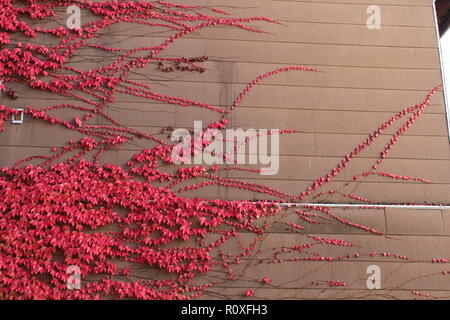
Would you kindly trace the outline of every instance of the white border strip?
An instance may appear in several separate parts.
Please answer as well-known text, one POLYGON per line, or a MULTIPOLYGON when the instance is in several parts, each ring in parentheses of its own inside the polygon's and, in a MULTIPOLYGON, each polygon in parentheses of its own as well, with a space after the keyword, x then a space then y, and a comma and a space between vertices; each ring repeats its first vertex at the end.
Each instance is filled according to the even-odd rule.
POLYGON ((450 98, 447 94, 446 89, 445 91, 446 86, 445 85, 446 81, 445 80, 445 76, 443 68, 443 57, 441 49, 440 38, 438 23, 436 7, 436 1, 438 0, 433 0, 433 11, 435 23, 435 27, 438 46, 439 51, 440 63, 441 76, 443 83, 443 88, 442 88, 444 96, 444 102, 446 111, 446 115, 448 134, 449 140, 450 142, 450 98))
MULTIPOLYGON (((395 204, 356 204, 334 203, 308 203, 290 202, 264 201, 231 200, 222 199, 219 201, 226 201, 230 202, 239 201, 243 201, 247 203, 256 204, 269 204, 276 205, 282 207, 316 207, 339 208, 350 208, 371 209, 369 208, 378 209, 399 209, 422 210, 450 210, 450 205, 429 205, 421 204, 423 205, 395 204)), ((204 200, 200 202, 211 203, 214 200, 204 200)), ((149 200, 149 202, 157 202, 154 200, 149 200)), ((192 200, 196 198, 192 198, 192 200)))
POLYGON ((278 205, 283 206, 311 207, 317 207, 340 208, 363 208, 367 209, 368 208, 383 209, 387 208, 392 209, 403 209, 424 210, 450 210, 450 205, 410 205, 406 204, 402 205, 400 204, 396 205, 390 204, 344 204, 332 203, 334 204, 326 203, 278 203, 278 205))

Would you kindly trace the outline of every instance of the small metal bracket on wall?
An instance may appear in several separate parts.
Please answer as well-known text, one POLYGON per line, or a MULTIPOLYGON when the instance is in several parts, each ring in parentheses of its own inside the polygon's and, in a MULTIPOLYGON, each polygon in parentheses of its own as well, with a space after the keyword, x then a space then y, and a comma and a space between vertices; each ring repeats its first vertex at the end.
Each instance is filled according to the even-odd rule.
POLYGON ((16 110, 20 113, 12 115, 11 123, 14 124, 22 124, 24 121, 24 109, 18 109, 20 108, 16 109, 16 110))
MULTIPOLYGON (((14 124, 22 124, 24 121, 24 109, 22 108, 16 108, 15 110, 19 111, 18 112, 17 114, 13 114, 11 118, 11 123, 14 124)), ((0 80, 0 94, 3 89, 4 91, 3 81, 4 80, 0 80)))

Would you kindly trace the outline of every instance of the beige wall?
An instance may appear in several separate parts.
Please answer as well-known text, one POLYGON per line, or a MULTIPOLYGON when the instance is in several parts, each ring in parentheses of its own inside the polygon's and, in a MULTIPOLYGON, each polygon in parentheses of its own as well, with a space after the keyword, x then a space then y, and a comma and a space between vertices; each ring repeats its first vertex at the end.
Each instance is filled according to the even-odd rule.
MULTIPOLYGON (((258 0, 233 0, 191 1, 182 2, 208 5, 231 11, 234 16, 266 16, 279 20, 282 24, 254 23, 270 33, 256 34, 228 28, 206 29, 178 42, 165 53, 189 56, 209 55, 208 72, 201 74, 160 74, 153 65, 133 74, 131 78, 150 82, 160 92, 203 101, 215 105, 228 106, 247 84, 259 74, 287 65, 301 65, 321 69, 321 73, 293 72, 274 76, 255 88, 242 102, 232 117, 232 125, 239 128, 296 129, 303 133, 281 137, 280 172, 275 176, 265 176, 232 172, 228 176, 243 178, 291 193, 300 193, 316 178, 327 173, 349 152, 394 113, 422 101, 429 90, 442 83, 432 4, 432 0, 314 0, 310 1, 258 0), (370 31, 366 26, 366 10, 369 4, 380 4, 382 15, 382 29, 370 31)), ((265 274, 270 275, 278 285, 277 289, 259 288, 256 295, 267 298, 288 297, 384 297, 413 298, 411 290, 432 290, 436 296, 447 296, 450 280, 438 275, 422 278, 430 273, 442 271, 446 266, 428 263, 431 258, 448 257, 450 244, 450 211, 373 210, 338 211, 339 215, 351 215, 352 221, 380 229, 396 239, 390 239, 358 232, 338 224, 318 226, 306 231, 328 237, 355 241, 363 247, 360 251, 383 250, 411 256, 416 260, 409 263, 377 257, 322 265, 315 263, 267 265, 251 268, 245 276, 250 278, 265 274), (379 264, 387 278, 384 286, 393 289, 374 292, 365 291, 366 269, 369 264, 379 264), (332 289, 322 292, 309 283, 319 279, 348 281, 350 289, 332 289), (296 282, 303 274, 308 276, 296 282)), ((449 203, 450 179, 450 150, 442 92, 438 93, 430 106, 409 132, 402 136, 380 170, 398 174, 430 179, 432 184, 404 182, 372 177, 363 182, 352 182, 353 175, 369 168, 377 158, 395 130, 389 130, 358 158, 330 185, 330 189, 339 188, 381 203, 449 203)), ((186 128, 192 127, 194 120, 209 121, 218 117, 211 112, 159 104, 119 94, 117 100, 108 113, 126 125, 155 134, 168 125, 186 128)), ((52 146, 61 146, 71 138, 73 133, 29 119, 20 125, 8 125, 0 137, 0 166, 9 166, 19 159, 35 154, 50 155, 52 146)), ((129 47, 158 44, 166 34, 143 27, 113 27, 107 39, 99 39, 97 44, 129 47)), ((15 102, 3 97, 0 103, 18 106, 32 105, 37 107, 60 103, 68 100, 14 85, 20 98, 15 102)), ((209 187, 188 195, 232 199, 268 199, 263 195, 217 187, 209 187)), ((123 165, 137 151, 150 146, 145 140, 108 152, 103 161, 123 165)), ((264 243, 267 247, 296 242, 296 235, 273 229, 264 243)), ((243 289, 258 285, 243 281, 224 283, 222 288, 211 289, 232 297, 240 297, 243 289)), ((74 64, 82 69, 98 64, 99 56, 96 50, 86 50, 73 58, 74 64)), ((345 198, 323 196, 314 201, 348 202, 345 198)), ((101 52, 101 60, 107 63, 109 53, 101 52)))

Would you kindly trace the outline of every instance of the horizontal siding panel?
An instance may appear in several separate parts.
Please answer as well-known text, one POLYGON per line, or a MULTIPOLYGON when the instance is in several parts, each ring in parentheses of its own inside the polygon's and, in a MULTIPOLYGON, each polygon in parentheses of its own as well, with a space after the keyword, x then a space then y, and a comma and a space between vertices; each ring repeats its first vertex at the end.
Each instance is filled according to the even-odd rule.
MULTIPOLYGON (((450 148, 448 148, 448 136, 438 137, 416 136, 402 136, 389 154, 389 158, 405 158, 428 159, 450 159, 450 148)), ((317 154, 322 155, 344 155, 368 137, 361 135, 351 135, 323 134, 321 133, 316 135, 317 147, 317 154)), ((383 150, 390 138, 390 136, 381 137, 370 147, 362 154, 365 156, 379 156, 381 150, 383 150)))
MULTIPOLYGON (((276 175, 270 176, 264 176, 264 179, 278 179, 295 180, 300 179, 309 180, 313 180, 327 174, 336 166, 340 163, 341 157, 334 158, 299 156, 294 157, 286 156, 280 156, 279 163, 279 171, 276 175)), ((430 160, 408 159, 385 159, 382 165, 380 165, 378 171, 382 171, 396 174, 428 179, 436 183, 450 183, 450 160, 430 160)), ((338 178, 345 180, 351 181, 354 175, 365 171, 369 171, 374 163, 373 159, 354 158, 351 162, 338 178)), ((404 183, 403 181, 397 182, 398 180, 380 177, 371 175, 366 178, 360 178, 361 185, 365 181, 385 181, 391 183, 404 183)), ((229 177, 241 178, 258 176, 253 173, 242 172, 238 171, 231 171, 229 177)), ((256 166, 248 165, 251 168, 256 166)))
MULTIPOLYGON (((403 6, 422 6, 427 7, 432 6, 433 0, 378 0, 374 1, 364 0, 274 0, 272 1, 303 2, 326 3, 350 4, 365 4, 369 5, 374 4, 386 5, 403 6)), ((179 4, 181 0, 177 0, 179 4)))
MULTIPOLYGON (((265 109, 261 110, 249 109, 237 109, 235 117, 236 121, 234 125, 241 128, 287 129, 294 129, 302 132, 333 133, 358 133, 370 134, 375 130, 392 115, 386 114, 366 112, 328 111, 317 111, 307 110, 300 112, 293 110, 273 110, 265 109)), ((447 132, 445 116, 436 114, 423 114, 405 134, 447 136, 447 132)), ((404 117, 404 121, 400 120, 389 128, 384 131, 386 133, 392 133, 396 132, 408 117, 404 117)))
MULTIPOLYGON (((287 109, 300 110, 358 111, 371 112, 384 112, 391 113, 398 112, 405 108, 422 102, 429 90, 397 90, 338 88, 303 87, 270 85, 264 84, 255 86, 252 90, 241 102, 240 107, 287 109)), ((230 106, 234 100, 245 87, 245 84, 229 84, 174 81, 166 84, 153 83, 152 87, 157 93, 176 96, 226 108, 230 106)), ((17 89, 19 99, 14 101, 6 98, 0 98, 0 103, 6 105, 13 105, 19 107, 30 105, 36 108, 68 103, 84 106, 89 106, 83 102, 76 101, 63 97, 31 89, 25 89, 22 85, 14 84, 10 86, 17 89), (24 90, 31 90, 23 94, 24 90)), ((159 110, 160 106, 152 100, 147 100, 125 94, 118 93, 115 97, 116 102, 111 104, 112 107, 125 110, 130 106, 138 106, 143 110, 159 110)), ((441 114, 445 112, 442 91, 433 97, 431 106, 427 108, 426 113, 434 113, 441 114)), ((178 108, 183 110, 183 107, 164 104, 161 109, 171 112, 178 108)), ((189 108, 184 111, 187 117, 194 108, 189 108)))
POLYGON ((328 286, 323 284, 319 287, 313 282, 325 279, 332 281, 344 281, 348 286, 337 290, 341 295, 349 297, 353 293, 346 290, 365 290, 367 294, 371 295, 367 289, 366 281, 369 276, 366 268, 373 263, 379 266, 382 271, 382 289, 409 290, 410 298, 414 297, 410 291, 442 290, 444 285, 450 284, 450 280, 441 273, 446 269, 443 265, 427 263, 413 263, 372 261, 363 262, 353 261, 341 261, 332 263, 300 261, 301 262, 268 263, 258 264, 256 260, 251 267, 247 268, 242 273, 242 281, 228 281, 219 285, 220 291, 228 297, 234 286, 236 294, 240 289, 241 298, 248 287, 257 289, 254 296, 258 297, 258 291, 273 287, 272 298, 274 294, 288 288, 297 289, 299 297, 303 295, 303 290, 307 291, 318 288, 324 289, 323 296, 327 293, 328 286), (265 275, 272 280, 270 286, 264 286, 259 283, 265 275))
POLYGON ((386 209, 387 229, 388 233, 399 234, 412 234, 417 235, 421 234, 440 235, 444 233, 445 226, 444 225, 443 215, 441 211, 437 210, 424 211, 418 210, 404 210, 386 209))
MULTIPOLYGON (((390 252, 394 254, 401 254, 412 258, 411 263, 429 262, 433 259, 439 257, 444 257, 450 255, 450 248, 446 245, 437 245, 435 251, 429 249, 433 242, 440 243, 446 243, 450 241, 450 237, 446 234, 436 234, 432 235, 428 234, 402 234, 386 233, 387 236, 396 236, 393 238, 371 234, 372 233, 358 231, 347 233, 347 226, 339 224, 342 228, 334 232, 317 232, 323 238, 338 238, 353 244, 358 244, 357 248, 352 247, 328 246, 316 246, 316 250, 325 254, 332 254, 333 251, 338 255, 351 253, 357 251, 362 255, 359 259, 354 259, 355 262, 362 261, 399 262, 395 257, 385 257, 378 255, 371 257, 368 255, 376 250, 377 253, 386 252, 390 252)), ((268 232, 261 246, 262 255, 266 261, 274 253, 269 250, 272 248, 291 247, 299 244, 308 243, 315 243, 313 239, 301 237, 310 233, 299 231, 298 233, 286 232, 268 232)), ((240 232, 239 236, 244 246, 248 246, 253 241, 255 236, 252 233, 240 232)), ((228 251, 235 250, 239 244, 235 241, 231 241, 224 244, 224 249, 228 251)), ((430 211, 428 210, 415 210, 423 216, 420 223, 426 223, 426 219, 430 211)), ((361 216, 373 214, 370 210, 345 210, 348 211, 355 211, 354 216, 359 212, 361 216)), ((393 215, 399 215, 409 210, 398 209, 393 211, 393 215)), ((292 212, 287 213, 283 212, 288 215, 290 220, 295 221, 296 214, 292 212)), ((303 222, 297 216, 297 222, 307 227, 311 224, 303 222)), ((343 211, 337 210, 333 210, 337 215, 341 215, 343 211)), ((376 210, 383 215, 384 210, 376 210)), ((261 222, 267 218, 260 218, 261 222)))
MULTIPOLYGON (((379 203, 447 203, 450 191, 450 185, 447 181, 446 184, 439 183, 427 184, 408 182, 393 182, 390 178, 383 181, 350 182, 352 175, 350 171, 344 171, 342 175, 335 178, 333 182, 326 185, 320 191, 334 190, 338 188, 341 192, 355 194, 379 203)), ((313 179, 327 173, 329 169, 338 164, 341 158, 320 158, 306 157, 303 161, 294 159, 296 169, 286 178, 261 176, 257 174, 247 174, 245 179, 243 174, 232 173, 229 177, 238 177, 248 182, 255 183, 268 186, 286 193, 299 194, 312 184, 313 179), (319 160, 323 168, 321 169, 318 164, 319 160), (308 162, 311 162, 311 168, 309 168, 308 162)), ((248 200, 256 199, 267 200, 275 199, 273 196, 248 191, 217 186, 209 186, 195 191, 185 192, 180 195, 191 197, 203 197, 209 199, 225 199, 248 200)), ((30 146, 20 146, 11 145, 7 146, 0 146, 0 153, 2 157, 2 166, 11 166, 18 160, 26 158, 32 155, 52 155, 50 148, 42 148, 30 146)), ((115 150, 105 151, 100 163, 110 163, 118 165, 125 165, 137 151, 115 150)), ((305 200, 314 202, 327 201, 333 201, 337 203, 347 203, 356 201, 338 195, 334 196, 324 195, 318 198, 305 200)), ((396 163, 396 169, 403 167, 411 174, 422 173, 420 165, 418 170, 412 166, 410 161, 400 160, 390 160, 396 163)), ((441 168, 437 161, 421 161, 424 166, 441 168)), ((186 183, 179 184, 180 188, 188 184, 196 184, 202 180, 193 180, 186 183)), ((281 157, 281 168, 286 165, 285 157, 281 157)), ((373 160, 359 159, 360 162, 373 163, 373 160)), ((35 164, 42 163, 42 160, 34 160, 35 164)), ((417 163, 418 160, 410 160, 417 163)), ((448 161, 445 166, 448 168, 448 161)))
MULTIPOLYGON (((302 133, 359 134, 370 134, 376 130, 380 125, 390 118, 392 114, 388 113, 355 112, 339 111, 305 110, 301 112, 293 110, 275 110, 242 108, 236 111, 235 120, 232 125, 236 128, 241 128, 245 130, 249 128, 260 129, 288 129, 297 130, 302 133)), ((444 137, 448 136, 445 119, 445 115, 435 114, 428 114, 424 113, 416 122, 404 135, 425 136, 433 136, 444 137)), ((157 127, 162 128, 169 125, 173 125, 183 128, 192 128, 194 125, 194 121, 203 121, 204 126, 211 121, 220 119, 214 114, 210 117, 204 116, 202 111, 198 110, 189 116, 182 116, 182 109, 177 119, 171 122, 160 123, 157 127)), ((384 130, 384 134, 394 134, 409 117, 404 117, 404 119, 384 130)), ((131 127, 137 130, 146 130, 146 126, 138 126, 127 124, 131 127)), ((121 113, 114 113, 117 115, 121 113)))
MULTIPOLYGON (((309 239, 296 239, 290 236, 291 232, 290 227, 285 223, 296 223, 306 228, 297 232, 301 234, 322 234, 325 239, 331 235, 336 236, 340 239, 360 245, 361 250, 357 250, 362 256, 362 260, 371 260, 375 257, 368 257, 375 246, 378 250, 389 251, 387 247, 391 245, 391 251, 415 258, 420 261, 448 255, 448 248, 443 247, 440 252, 429 253, 425 250, 429 242, 425 241, 418 245, 411 245, 411 240, 418 236, 426 240, 427 236, 438 237, 448 241, 450 240, 443 217, 448 211, 435 210, 401 209, 392 208, 378 209, 354 209, 328 208, 332 213, 340 218, 372 228, 388 236, 395 236, 396 240, 392 241, 386 238, 381 240, 379 235, 374 235, 367 231, 351 227, 317 211, 314 213, 323 218, 317 218, 322 224, 309 223, 301 219, 293 209, 285 209, 282 214, 273 217, 261 218, 255 223, 260 226, 266 224, 270 226, 267 237, 273 239, 271 245, 275 247, 283 246, 294 246, 295 241, 300 242, 313 241, 309 239), (275 242, 274 236, 278 234, 284 235, 286 240, 279 244, 275 242), (381 243, 377 245, 374 241, 378 238, 381 243), (359 235, 366 235, 368 240, 359 235), (409 242, 408 246, 401 242, 409 242)), ((320 246, 315 249, 324 255, 344 255, 355 249, 344 247, 336 247, 320 246)), ((244 234, 243 242, 249 241, 251 234, 244 234)))
MULTIPOLYGON (((213 69, 218 67, 214 63, 240 62, 267 63, 300 64, 326 66, 343 66, 389 68, 440 69, 439 52, 437 48, 412 48, 378 47, 318 44, 290 43, 276 44, 268 42, 250 42, 227 40, 182 39, 167 48, 163 56, 179 56, 181 51, 186 57, 208 55, 212 61, 204 63, 206 67, 213 69)), ((83 49, 76 53, 84 61, 86 57, 115 56, 115 54, 106 54, 96 49, 83 49)), ((142 38, 131 38, 123 36, 117 42, 130 48, 139 47, 139 43, 143 43, 142 38)), ((82 71, 92 67, 92 63, 97 62, 96 66, 98 67, 98 60, 91 58, 92 62, 82 62, 74 60, 82 71)), ((152 38, 145 42, 150 46, 159 45, 162 39, 152 38)), ((111 60, 105 60, 102 64, 109 64, 111 60)), ((150 70, 155 70, 153 63, 150 70)))
MULTIPOLYGON (((200 38, 198 39, 253 41, 274 43, 314 43, 371 46, 416 47, 437 48, 436 33, 435 27, 397 26, 386 26, 376 31, 368 29, 366 25, 358 25, 323 23, 285 22, 281 24, 261 24, 260 29, 266 33, 252 33, 239 29, 220 26, 206 28, 187 35, 185 39, 200 38)), ((149 38, 163 41, 163 36, 169 36, 175 32, 164 28, 149 28, 148 26, 126 24, 105 33, 110 37, 98 38, 90 41, 116 47, 122 37, 141 38, 141 41, 149 41, 149 38)))
MULTIPOLYGON (((287 86, 308 86, 326 88, 328 87, 339 88, 379 89, 404 90, 430 90, 442 83, 440 70, 409 70, 357 68, 351 67, 328 67, 320 67, 321 72, 294 71, 281 73, 264 80, 263 85, 269 84, 287 86)), ((196 74, 190 73, 153 76, 154 80, 159 82, 170 81, 211 82, 222 83, 226 84, 231 83, 245 85, 254 80, 257 76, 276 69, 286 67, 286 65, 246 63, 207 62, 206 66, 211 70, 202 74, 196 74)), ((129 77, 135 80, 144 78, 138 74, 129 77)))
MULTIPOLYGON (((342 157, 351 151, 368 137, 369 135, 312 133, 297 133, 280 136, 280 154, 292 156, 300 155, 305 156, 342 157)), ((0 135, 0 145, 6 146, 11 145, 20 146, 33 145, 48 148, 64 146, 69 140, 81 138, 83 136, 55 126, 49 129, 47 124, 36 121, 27 121, 22 125, 7 125, 5 134, 0 135), (41 132, 51 133, 57 138, 49 140, 46 134, 41 132)), ((423 136, 402 136, 389 155, 389 159, 403 159, 446 160, 450 158, 447 137, 423 136)), ((391 135, 382 135, 369 147, 361 153, 360 157, 365 158, 378 159, 381 152, 390 140, 391 135)), ((170 143, 170 134, 161 134, 162 125, 156 126, 156 124, 152 126, 150 122, 156 122, 154 113, 150 113, 140 117, 144 120, 148 119, 149 123, 140 130, 170 143)), ((138 151, 148 148, 149 141, 145 139, 137 139, 131 144, 125 144, 121 149, 138 151)), ((192 128, 193 124, 189 122, 189 126, 175 125, 180 128, 192 128)), ((168 121, 167 125, 173 125, 173 121, 168 121)), ((204 125, 210 122, 204 121, 204 125)), ((67 121, 73 122, 72 118, 67 121)), ((128 125, 126 122, 122 124, 128 125)))
MULTIPOLYGON (((342 290, 342 288, 320 288, 304 289, 300 290, 296 288, 294 289, 259 288, 253 299, 288 300, 314 300, 321 299, 348 300, 352 299, 357 300, 388 300, 418 300, 418 296, 412 295, 411 290, 394 289, 378 290, 370 290, 366 289, 362 290, 357 290, 348 289, 342 290)), ((205 290, 205 294, 198 299, 201 300, 224 300, 222 299, 238 300, 243 299, 245 291, 251 287, 247 286, 244 288, 216 287, 205 290)), ((437 299, 442 300, 448 300, 450 296, 449 292, 444 290, 434 290, 429 292, 437 299)), ((419 300, 425 300, 425 297, 419 300)))
MULTIPOLYGON (((450 192, 450 185, 446 184, 425 184, 413 183, 371 182, 367 181, 361 184, 346 181, 343 179, 337 178, 334 183, 330 183, 319 192, 338 189, 345 193, 351 193, 368 199, 377 203, 448 203, 448 195, 450 192)), ((260 200, 280 200, 274 196, 265 194, 248 191, 241 189, 235 189, 218 186, 208 186, 195 191, 181 193, 182 195, 190 197, 198 197, 210 199, 224 199, 247 200, 259 199, 260 200)), ((246 179, 247 182, 264 185, 286 193, 299 194, 311 186, 312 180, 270 180, 258 178, 256 179, 246 179)), ((336 196, 331 196, 327 194, 317 198, 309 197, 305 201, 310 202, 359 203, 349 198, 340 195, 336 196)), ((201 182, 199 181, 190 183, 193 184, 201 182)))
MULTIPOLYGON (((336 23, 359 24, 366 24, 367 16, 366 11, 368 6, 375 3, 365 4, 351 4, 352 0, 345 3, 332 3, 284 1, 247 0, 244 5, 239 0, 230 0, 225 3, 221 0, 187 0, 179 3, 211 7, 215 7, 230 11, 233 16, 264 16, 281 21, 327 22, 336 23)), ((425 7, 419 6, 386 6, 380 5, 383 15, 383 19, 382 23, 386 25, 401 25, 434 26, 433 13, 431 5, 425 7)))
MULTIPOLYGON (((222 0, 183 0, 178 3, 199 6, 205 8, 218 8, 230 12, 232 17, 255 17, 264 16, 281 22, 290 21, 317 23, 339 23, 365 25, 369 15, 366 12, 368 6, 378 3, 352 3, 352 0, 342 3, 307 1, 284 1, 262 0, 246 0, 245 5, 240 0, 229 0, 225 2, 222 0)), ((434 26, 434 22, 432 5, 424 6, 413 5, 405 6, 404 3, 400 5, 384 5, 379 3, 382 13, 382 24, 386 26, 434 26)), ((65 21, 67 16, 64 10, 57 11, 61 20, 65 21)), ((83 15, 83 24, 92 20, 89 14, 83 15)), ((211 11, 207 14, 214 16, 227 18, 228 16, 220 15, 211 11)), ((57 19, 54 23, 60 22, 57 19)), ((51 26, 48 22, 46 25, 51 26)))

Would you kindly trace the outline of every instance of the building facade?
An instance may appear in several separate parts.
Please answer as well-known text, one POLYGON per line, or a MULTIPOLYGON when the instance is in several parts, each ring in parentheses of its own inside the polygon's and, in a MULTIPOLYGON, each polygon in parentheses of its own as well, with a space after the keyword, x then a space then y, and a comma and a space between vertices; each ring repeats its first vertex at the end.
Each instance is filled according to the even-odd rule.
MULTIPOLYGON (((202 72, 160 72, 162 68, 177 67, 169 61, 151 63, 128 74, 127 79, 148 85, 159 94, 178 97, 229 110, 229 128, 242 129, 295 130, 279 136, 279 165, 276 174, 264 175, 254 171, 260 164, 219 165, 220 168, 241 168, 220 171, 219 175, 229 184, 234 179, 267 188, 211 184, 182 193, 184 197, 243 201, 276 200, 282 204, 277 216, 254 221, 255 225, 269 227, 261 237, 261 246, 232 267, 237 277, 229 279, 227 268, 218 268, 215 273, 200 276, 201 281, 214 283, 213 287, 205 289, 202 298, 304 298, 331 298, 408 299, 450 296, 446 262, 450 254, 450 145, 444 93, 440 89, 431 97, 428 93, 442 84, 441 63, 433 0, 291 0, 227 0, 185 0, 183 4, 200 6, 203 11, 212 7, 231 13, 227 15, 215 11, 209 14, 222 17, 266 17, 278 21, 250 21, 245 25, 265 31, 260 33, 229 26, 216 26, 195 31, 167 46, 161 57, 209 57, 200 63, 207 70, 202 72), (320 72, 295 70, 277 73, 261 80, 242 99, 235 109, 228 109, 245 88, 260 75, 292 66, 311 68, 320 72), (302 198, 279 197, 280 194, 293 194, 302 198), (294 251, 306 244, 298 256, 294 251)), ((188 107, 147 99, 118 90, 103 112, 127 128, 149 134, 168 142, 175 128, 192 130, 196 121, 202 121, 204 127, 221 119, 216 112, 206 108, 188 107)), ((23 123, 6 122, 4 131, 0 135, 0 166, 12 167, 18 160, 36 155, 53 156, 70 140, 78 141, 84 135, 57 125, 53 126, 25 114, 23 123)), ((144 24, 113 24, 102 37, 91 39, 93 45, 123 49, 158 46, 175 31, 144 24)), ((53 94, 31 88, 25 83, 12 83, 7 86, 19 96, 14 101, 4 93, 0 104, 26 109, 73 103, 74 97, 53 94)), ((84 71, 113 63, 118 53, 87 46, 68 59, 67 65, 84 71)), ((100 162, 126 167, 134 154, 156 146, 155 142, 138 138, 103 152, 100 162)), ((224 251, 236 255, 256 238, 252 233, 240 230, 237 239, 226 244, 224 251)), ((81 116, 80 110, 55 109, 51 115, 68 121, 81 116)), ((47 26, 64 26, 70 14, 63 9, 47 26)), ((82 125, 111 125, 105 117, 95 116, 82 125)), ((180 183, 180 187, 203 182, 200 176, 194 181, 180 183)), ((93 18, 82 11, 82 25, 93 18)), ((37 43, 41 42, 18 34, 24 42, 37 43)), ((192 13, 191 9, 167 8, 192 13)), ((90 105, 77 100, 77 105, 85 107, 90 105)), ((177 167, 167 170, 172 174, 177 167)))

